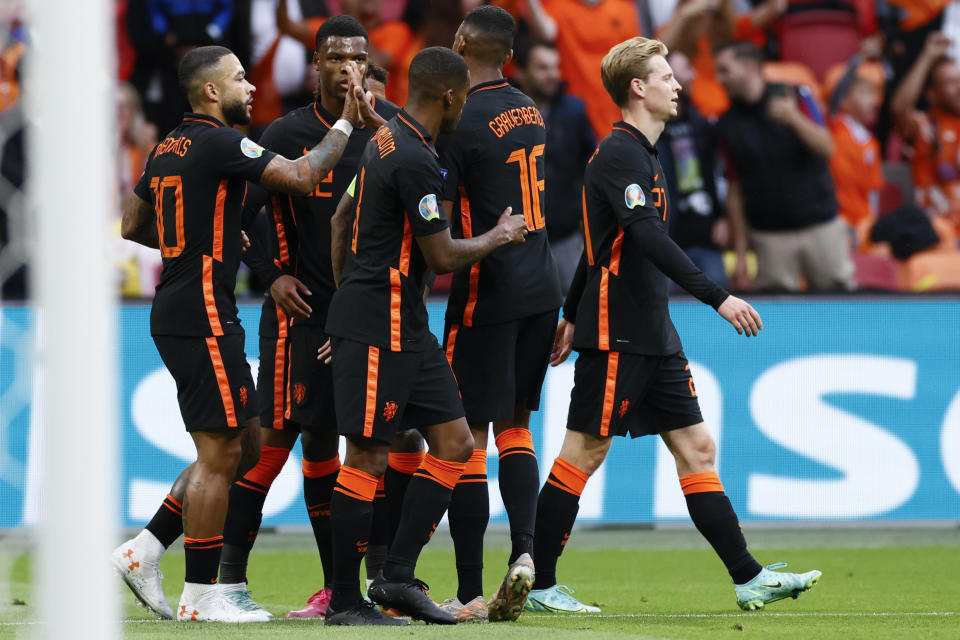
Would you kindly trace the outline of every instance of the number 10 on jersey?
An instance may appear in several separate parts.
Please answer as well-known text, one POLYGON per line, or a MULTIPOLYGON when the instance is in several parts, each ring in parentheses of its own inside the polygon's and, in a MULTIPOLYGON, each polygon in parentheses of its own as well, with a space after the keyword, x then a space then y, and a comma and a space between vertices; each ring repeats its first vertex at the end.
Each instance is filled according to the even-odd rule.
POLYGON ((528 229, 533 230, 544 229, 545 221, 541 208, 541 194, 544 190, 544 180, 539 178, 537 163, 538 158, 542 158, 544 150, 544 144, 538 144, 527 154, 525 149, 518 149, 512 152, 506 160, 506 164, 517 163, 520 171, 520 179, 523 213, 528 229))

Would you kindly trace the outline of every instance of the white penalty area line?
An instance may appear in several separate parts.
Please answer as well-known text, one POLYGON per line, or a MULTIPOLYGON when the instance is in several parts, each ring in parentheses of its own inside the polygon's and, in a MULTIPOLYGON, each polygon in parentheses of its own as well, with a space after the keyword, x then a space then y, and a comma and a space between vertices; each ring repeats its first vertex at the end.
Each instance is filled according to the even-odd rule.
MULTIPOLYGON (((636 613, 612 614, 554 614, 538 613, 526 617, 530 618, 607 619, 641 618, 650 619, 701 619, 724 618, 753 618, 757 619, 775 617, 787 618, 846 617, 894 617, 898 616, 913 617, 939 617, 960 616, 960 612, 952 611, 942 612, 786 612, 704 613, 676 614, 636 613)), ((123 624, 140 624, 171 623, 175 621, 160 619, 124 619, 117 621, 123 624)), ((41 621, 14 621, 6 622, 0 621, 0 627, 28 626, 45 624, 41 621)), ((283 623, 287 618, 274 618, 271 623, 283 623)), ((270 623, 262 623, 257 626, 270 623)))

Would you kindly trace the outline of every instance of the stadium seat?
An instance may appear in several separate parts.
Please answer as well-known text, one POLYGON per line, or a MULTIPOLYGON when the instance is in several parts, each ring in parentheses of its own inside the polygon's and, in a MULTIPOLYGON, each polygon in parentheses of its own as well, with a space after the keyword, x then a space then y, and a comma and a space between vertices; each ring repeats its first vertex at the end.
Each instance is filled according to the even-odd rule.
POLYGON ((813 71, 819 79, 823 79, 832 65, 847 59, 858 50, 861 38, 856 16, 852 11, 823 9, 802 11, 785 15, 778 23, 779 36, 782 60, 803 63, 813 71))
POLYGON ((890 257, 857 253, 852 253, 851 257, 855 267, 855 279, 860 289, 891 291, 900 291, 900 269, 897 261, 890 257))
POLYGON ((882 216, 887 214, 903 205, 903 195, 898 184, 888 182, 884 184, 883 188, 880 193, 878 207, 878 215, 882 216))

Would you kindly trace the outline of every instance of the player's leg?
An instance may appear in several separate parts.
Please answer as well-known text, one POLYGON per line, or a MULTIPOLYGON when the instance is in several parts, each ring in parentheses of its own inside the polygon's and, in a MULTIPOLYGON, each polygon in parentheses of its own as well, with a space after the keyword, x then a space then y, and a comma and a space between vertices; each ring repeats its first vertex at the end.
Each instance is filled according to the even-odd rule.
POLYGON ((324 579, 318 590, 308 598, 306 608, 288 612, 287 617, 315 617, 325 615, 329 604, 333 575, 330 512, 330 503, 340 466, 333 384, 330 366, 316 358, 317 351, 328 339, 320 327, 311 325, 294 325, 290 330, 289 378, 286 391, 287 417, 302 427, 303 460, 302 465, 304 497, 322 566, 324 579))
POLYGON ((159 563, 166 549, 183 533, 182 514, 182 504, 187 481, 193 468, 193 463, 180 473, 160 507, 146 527, 135 537, 119 545, 111 554, 111 561, 117 573, 131 589, 138 601, 161 618, 172 619, 173 611, 166 600, 162 587, 162 576, 159 570, 159 563))
POLYGON ((425 593, 425 585, 415 578, 414 571, 420 552, 432 535, 450 503, 452 492, 474 450, 474 440, 465 417, 456 381, 438 345, 421 353, 413 377, 414 383, 406 400, 403 417, 407 424, 430 425, 423 428, 431 449, 410 482, 404 500, 400 522, 381 575, 371 584, 368 593, 374 601, 403 611, 416 618, 435 623, 454 624, 458 620, 455 616, 439 608, 425 593))
POLYGON ((407 487, 413 475, 422 463, 425 455, 425 442, 421 434, 415 429, 406 429, 398 432, 388 455, 387 469, 378 486, 374 506, 374 521, 370 543, 365 558, 365 563, 368 585, 381 570, 389 547, 394 538, 401 514, 403 501, 407 487))
POLYGON ((684 353, 680 353, 663 359, 643 404, 663 430, 660 435, 675 459, 678 474, 691 518, 698 530, 709 542, 727 569, 736 587, 738 603, 744 609, 761 608, 765 603, 796 595, 812 586, 819 578, 819 570, 802 574, 774 573, 760 565, 750 553, 740 524, 716 471, 716 445, 701 416, 692 377, 684 353))

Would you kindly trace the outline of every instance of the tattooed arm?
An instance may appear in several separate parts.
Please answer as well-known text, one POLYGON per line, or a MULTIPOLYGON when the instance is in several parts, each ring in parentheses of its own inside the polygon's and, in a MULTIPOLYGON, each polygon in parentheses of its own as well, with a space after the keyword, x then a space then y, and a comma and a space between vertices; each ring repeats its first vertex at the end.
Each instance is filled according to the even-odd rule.
POLYGON ((136 195, 132 194, 125 198, 123 206, 124 210, 121 225, 121 237, 154 249, 159 249, 159 241, 156 223, 156 216, 153 206, 136 195))
POLYGON ((289 160, 279 155, 275 156, 265 168, 259 183, 269 190, 295 195, 308 195, 329 173, 338 163, 346 147, 349 137, 338 129, 331 129, 324 137, 310 152, 294 161, 289 160))

